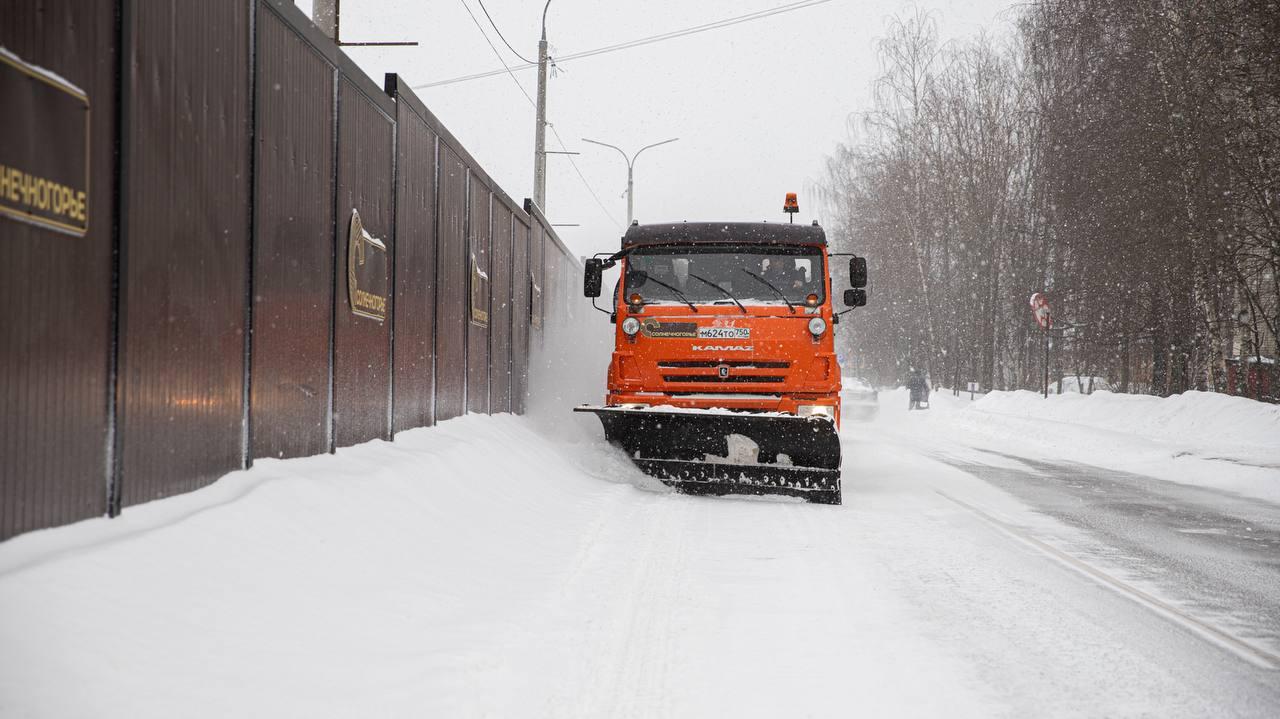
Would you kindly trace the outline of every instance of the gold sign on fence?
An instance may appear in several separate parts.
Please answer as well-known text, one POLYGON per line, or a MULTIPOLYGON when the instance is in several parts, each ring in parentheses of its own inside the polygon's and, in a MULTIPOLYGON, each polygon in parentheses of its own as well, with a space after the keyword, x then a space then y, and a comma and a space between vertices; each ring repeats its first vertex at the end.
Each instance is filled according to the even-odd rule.
POLYGON ((348 299, 353 314, 383 322, 387 315, 388 275, 387 246, 364 230, 358 211, 352 208, 348 236, 347 262, 348 299))
POLYGON ((481 268, 476 256, 471 255, 471 278, 470 287, 471 309, 471 322, 482 327, 487 327, 489 318, 488 306, 489 302, 489 278, 486 272, 481 268))
POLYGON ((0 216, 82 237, 88 231, 89 211, 89 168, 90 114, 88 97, 84 92, 56 74, 27 63, 0 47, 0 134, 0 216))
POLYGON ((530 275, 530 300, 529 304, 530 316, 530 324, 536 329, 542 329, 542 293, 541 289, 534 280, 532 272, 530 275))

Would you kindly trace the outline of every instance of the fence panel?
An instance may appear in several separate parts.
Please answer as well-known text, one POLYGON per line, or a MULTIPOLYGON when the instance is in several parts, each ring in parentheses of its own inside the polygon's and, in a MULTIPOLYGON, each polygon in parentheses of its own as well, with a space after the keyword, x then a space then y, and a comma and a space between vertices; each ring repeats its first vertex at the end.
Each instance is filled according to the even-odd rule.
POLYGON ((62 524, 105 513, 107 504, 112 302, 113 199, 115 188, 115 70, 118 52, 113 3, 87 3, 75 0, 52 0, 44 3, 4 2, 0 23, 0 44, 19 59, 0 62, 4 77, 0 139, 0 164, 87 192, 84 236, 28 223, 16 216, 25 208, 4 201, 0 215, 0 342, 0 540, 31 530, 62 524), (48 81, 25 74, 22 63, 46 69, 66 80, 48 81))
POLYGON ((560 269, 561 261, 557 246, 549 229, 544 227, 542 252, 543 262, 541 269, 542 275, 541 310, 544 321, 559 321, 557 311, 560 307, 560 269))
POLYGON ((339 115, 336 220, 336 281, 333 374, 335 446, 347 446, 378 438, 390 438, 390 336, 391 300, 389 296, 393 217, 394 134, 393 105, 378 89, 368 90, 368 79, 343 73, 338 84, 339 115))
POLYGON ((466 412, 466 342, 469 277, 465 222, 467 207, 467 169, 456 153, 442 141, 439 145, 438 198, 437 293, 436 316, 436 402, 435 413, 437 421, 459 416, 466 412))
POLYGON ((530 322, 529 307, 531 290, 529 260, 529 245, 530 229, 526 215, 518 212, 514 217, 513 229, 512 294, 512 358, 511 362, 512 382, 512 412, 524 413, 528 387, 528 377, 530 322))
POLYGON ((492 232, 492 192, 473 172, 469 181, 469 208, 468 239, 470 268, 469 275, 469 307, 467 329, 467 407, 469 412, 484 413, 489 411, 489 339, 491 286, 490 267, 492 232))
POLYGON ((490 291, 491 295, 490 340, 490 413, 511 412, 511 339, 512 335, 511 278, 513 212, 507 204, 495 198, 493 205, 493 219, 490 291))
POLYGON ((525 207, 531 218, 531 228, 529 244, 530 260, 530 312, 531 346, 540 348, 543 336, 543 323, 544 307, 543 298, 546 281, 546 254, 547 234, 543 219, 530 200, 525 199, 525 207))
POLYGON ((125 52, 123 155, 125 175, 121 224, 120 468, 125 506, 194 489, 241 465, 244 460, 244 365, 249 257, 250 17, 247 0, 210 3, 192 0, 163 3, 134 0, 124 5, 125 52))
POLYGON ((433 394, 436 273, 436 137, 422 116, 403 95, 397 94, 397 185, 395 246, 394 385, 394 431, 434 424, 434 399, 433 394))
POLYGON ((252 453, 254 457, 296 457, 326 452, 331 445, 329 374, 331 370, 330 337, 333 322, 334 132, 334 66, 268 6, 260 6, 258 18, 255 234, 253 278, 254 296, 251 372, 252 453))

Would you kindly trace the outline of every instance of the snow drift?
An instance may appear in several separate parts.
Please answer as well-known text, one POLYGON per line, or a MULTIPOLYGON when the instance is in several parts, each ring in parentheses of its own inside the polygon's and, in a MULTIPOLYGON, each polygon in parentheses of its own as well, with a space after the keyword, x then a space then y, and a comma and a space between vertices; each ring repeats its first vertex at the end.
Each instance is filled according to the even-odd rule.
POLYGON ((1267 404, 1245 398, 1215 393, 1192 391, 1165 398, 1146 395, 1122 394, 1100 391, 1087 395, 1066 393, 1045 398, 1030 391, 991 392, 973 404, 974 410, 988 413, 1072 423, 1136 435, 1150 439, 1215 447, 1219 452, 1224 448, 1242 448, 1248 450, 1280 450, 1280 406, 1267 404))
POLYGON ((955 398, 947 389, 931 394, 932 410, 908 413, 905 388, 881 393, 881 404, 887 408, 885 429, 898 434, 925 432, 939 452, 964 455, 971 460, 998 464, 1000 455, 1071 462, 1126 471, 1164 480, 1231 491, 1249 497, 1280 503, 1280 406, 1216 393, 1190 392, 1166 398, 1099 392, 1088 395, 1069 393, 1044 397, 1031 391, 992 392, 971 402, 966 392, 955 398))

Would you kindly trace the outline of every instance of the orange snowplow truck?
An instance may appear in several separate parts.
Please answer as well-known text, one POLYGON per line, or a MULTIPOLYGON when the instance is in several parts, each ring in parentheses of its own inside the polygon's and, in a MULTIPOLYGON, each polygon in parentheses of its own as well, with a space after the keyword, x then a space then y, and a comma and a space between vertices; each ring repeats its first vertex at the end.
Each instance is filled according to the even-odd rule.
MULTIPOLYGON (((684 492, 712 494, 783 494, 829 504, 840 504, 840 374, 832 334, 843 313, 833 310, 830 260, 825 233, 816 223, 809 225, 762 223, 695 223, 632 225, 623 237, 621 251, 585 261, 584 295, 600 297, 603 270, 622 265, 611 311, 606 309, 616 327, 605 405, 574 408, 600 417, 608 441, 623 449, 643 471, 684 492)), ((865 259, 849 255, 849 288, 841 298, 848 307, 865 306, 867 272, 865 259)))

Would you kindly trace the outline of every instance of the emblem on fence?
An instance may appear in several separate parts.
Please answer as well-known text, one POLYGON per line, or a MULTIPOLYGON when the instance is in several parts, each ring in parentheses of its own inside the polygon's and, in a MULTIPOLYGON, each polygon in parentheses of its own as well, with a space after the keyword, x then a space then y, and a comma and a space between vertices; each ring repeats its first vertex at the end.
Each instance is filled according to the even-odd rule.
POLYGON ((540 286, 534 281, 534 275, 530 273, 529 295, 530 301, 529 305, 530 317, 530 325, 536 329, 542 330, 542 292, 540 286))
POLYGON ((471 309, 471 322, 482 327, 488 327, 489 315, 488 309, 489 301, 489 276, 480 266, 477 257, 473 254, 471 258, 471 274, 470 287, 471 309))
POLYGON ((353 314, 383 322, 386 318, 388 279, 387 247, 384 243, 364 230, 358 211, 352 208, 348 236, 347 262, 348 300, 353 314))
POLYGON ((88 97, 84 92, 52 72, 25 62, 0 47, 0 98, 5 98, 4 111, 0 113, 0 210, 0 216, 82 237, 88 230, 88 215, 90 116, 88 97))

